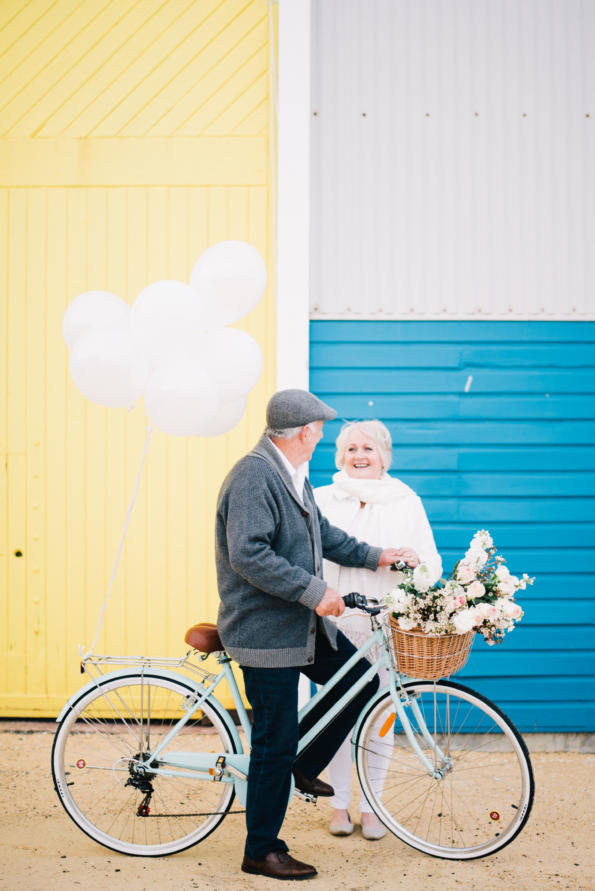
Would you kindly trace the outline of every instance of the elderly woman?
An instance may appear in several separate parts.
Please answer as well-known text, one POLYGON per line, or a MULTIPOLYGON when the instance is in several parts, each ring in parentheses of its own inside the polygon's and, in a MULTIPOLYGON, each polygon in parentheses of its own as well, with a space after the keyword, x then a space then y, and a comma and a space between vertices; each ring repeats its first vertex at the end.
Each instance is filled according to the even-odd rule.
MULTIPOLYGON (((413 567, 425 561, 437 581, 442 571, 442 564, 423 505, 418 495, 407 485, 387 474, 391 461, 392 445, 389 430, 378 420, 346 423, 336 440, 336 465, 338 469, 331 484, 314 490, 317 505, 330 522, 361 540, 373 541, 384 547, 395 541, 404 549, 403 559, 413 567)), ((345 567, 324 561, 324 575, 329 585, 343 595, 354 590, 371 597, 384 597, 395 585, 395 577, 387 567, 374 573, 365 569, 345 567)), ((350 741, 348 737, 328 767, 329 780, 335 791, 331 804, 334 810, 329 829, 333 835, 350 835, 354 828, 348 813, 351 771, 350 741)), ((367 639, 371 631, 369 618, 358 610, 346 609, 343 615, 335 620, 340 630, 358 647, 367 639)), ((360 805, 362 835, 369 840, 381 838, 386 832, 362 794, 360 805)), ((378 754, 381 774, 382 753, 378 754)), ((381 677, 381 684, 388 679, 381 677)))

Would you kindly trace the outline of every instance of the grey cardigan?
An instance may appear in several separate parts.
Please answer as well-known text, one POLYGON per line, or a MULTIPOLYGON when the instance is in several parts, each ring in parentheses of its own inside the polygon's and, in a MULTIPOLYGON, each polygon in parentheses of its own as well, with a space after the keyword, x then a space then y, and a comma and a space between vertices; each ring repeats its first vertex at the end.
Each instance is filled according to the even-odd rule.
POLYGON ((327 584, 322 578, 322 557, 342 565, 376 570, 381 549, 358 541, 326 520, 316 506, 310 484, 305 482, 303 504, 299 501, 288 473, 271 441, 263 436, 254 449, 234 466, 224 481, 218 499, 216 525, 216 564, 220 600, 217 628, 227 652, 242 665, 254 667, 285 667, 306 665, 314 660, 317 618, 332 645, 336 647, 336 629, 332 622, 318 619, 314 611, 326 591, 327 584))

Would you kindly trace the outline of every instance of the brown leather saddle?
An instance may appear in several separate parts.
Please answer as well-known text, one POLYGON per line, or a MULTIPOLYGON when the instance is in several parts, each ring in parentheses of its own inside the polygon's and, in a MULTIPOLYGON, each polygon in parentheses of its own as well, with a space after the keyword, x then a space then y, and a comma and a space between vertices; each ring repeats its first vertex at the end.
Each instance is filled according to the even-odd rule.
POLYGON ((218 651, 223 651, 224 647, 219 636, 216 624, 206 622, 202 622, 191 627, 187 631, 184 639, 186 643, 194 649, 206 653, 210 653, 218 651))

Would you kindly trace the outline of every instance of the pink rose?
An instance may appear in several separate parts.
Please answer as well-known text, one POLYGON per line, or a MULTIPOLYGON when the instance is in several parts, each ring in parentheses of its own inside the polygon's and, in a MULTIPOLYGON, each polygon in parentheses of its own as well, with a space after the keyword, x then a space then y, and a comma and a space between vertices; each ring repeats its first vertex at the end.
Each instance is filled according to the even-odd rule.
POLYGON ((475 626, 477 627, 481 625, 484 621, 484 615, 476 608, 472 611, 474 612, 475 620, 475 626))
POLYGON ((500 608, 503 614, 507 617, 512 619, 517 620, 523 615, 523 611, 519 605, 513 601, 507 600, 501 600, 500 603, 500 608))
POLYGON ((491 619, 496 616, 498 611, 494 605, 486 603, 479 603, 474 609, 481 615, 483 619, 491 619))

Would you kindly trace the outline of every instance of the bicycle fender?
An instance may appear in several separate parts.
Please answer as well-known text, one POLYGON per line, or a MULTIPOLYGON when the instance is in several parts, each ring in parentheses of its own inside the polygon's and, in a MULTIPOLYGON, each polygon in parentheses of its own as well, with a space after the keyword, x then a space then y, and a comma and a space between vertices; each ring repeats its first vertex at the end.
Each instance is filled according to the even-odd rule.
MULTIPOLYGON (((57 723, 61 722, 65 717, 87 693, 102 686, 106 683, 117 679, 138 677, 140 673, 129 668, 110 672, 90 681, 74 693, 65 704, 56 719, 57 723)), ((220 717, 225 724, 231 735, 238 753, 243 752, 243 746, 236 727, 227 710, 214 695, 210 694, 207 699, 213 707, 217 710, 220 717)), ((162 677, 172 681, 177 681, 191 688, 193 687, 192 681, 187 677, 168 670, 154 670, 145 671, 145 675, 162 677)))

